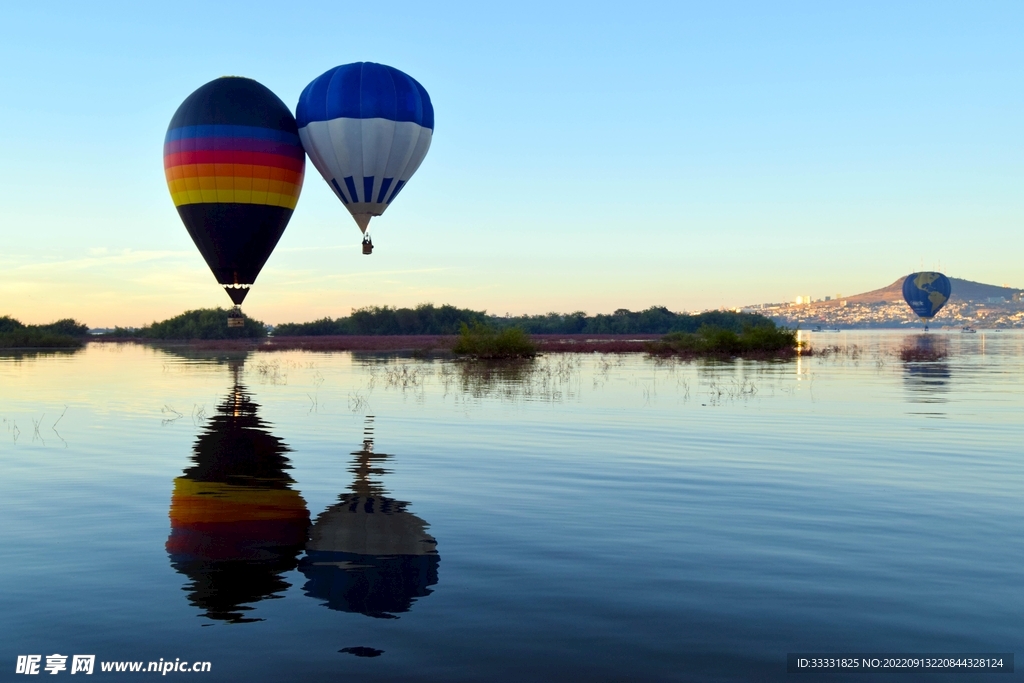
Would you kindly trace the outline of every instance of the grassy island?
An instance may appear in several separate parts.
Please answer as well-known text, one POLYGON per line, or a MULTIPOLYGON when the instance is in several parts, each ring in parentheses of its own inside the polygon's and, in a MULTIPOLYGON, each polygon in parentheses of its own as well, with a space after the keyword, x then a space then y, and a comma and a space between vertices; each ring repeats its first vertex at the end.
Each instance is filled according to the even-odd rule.
POLYGON ((740 332, 715 326, 703 326, 695 332, 675 332, 664 336, 661 340, 647 343, 647 351, 653 355, 675 355, 687 357, 723 357, 746 356, 754 357, 777 356, 781 357, 794 355, 800 351, 802 343, 797 340, 797 331, 777 326, 770 320, 756 326, 745 326, 740 332))

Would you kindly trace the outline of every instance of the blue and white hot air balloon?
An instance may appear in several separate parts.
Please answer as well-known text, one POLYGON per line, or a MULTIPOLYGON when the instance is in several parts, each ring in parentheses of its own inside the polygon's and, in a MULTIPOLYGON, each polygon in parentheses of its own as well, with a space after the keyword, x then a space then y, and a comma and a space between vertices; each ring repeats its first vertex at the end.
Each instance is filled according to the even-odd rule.
MULTIPOLYGON (((415 79, 392 67, 369 62, 358 62, 333 68, 315 79, 302 91, 296 110, 296 118, 300 140, 311 161, 352 215, 364 235, 373 216, 381 216, 421 164, 430 146, 434 124, 433 108, 428 93, 415 79)), ((368 254, 373 247, 366 235, 363 252, 368 254)))

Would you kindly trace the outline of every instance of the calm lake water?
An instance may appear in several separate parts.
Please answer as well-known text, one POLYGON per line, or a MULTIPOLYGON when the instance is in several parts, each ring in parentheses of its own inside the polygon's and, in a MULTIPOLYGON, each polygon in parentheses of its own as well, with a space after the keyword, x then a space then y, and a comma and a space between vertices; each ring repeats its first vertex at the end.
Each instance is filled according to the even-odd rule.
MULTIPOLYGON (((788 652, 1020 652, 1024 626, 1024 334, 1010 332, 967 334, 842 333, 809 335, 815 347, 836 346, 830 355, 782 362, 664 362, 633 355, 551 355, 512 369, 370 354, 283 352, 233 355, 95 343, 74 354, 0 356, 0 627, 3 680, 14 679, 17 656, 94 654, 99 678, 152 678, 155 674, 101 673, 102 661, 210 661, 209 674, 167 674, 211 681, 364 680, 434 681, 845 680, 841 675, 786 674, 788 652), (902 346, 948 354, 940 360, 901 361, 902 346)), ((849 675, 848 680, 935 680, 935 674, 849 675)), ((992 680, 993 674, 940 674, 942 680, 992 680)))

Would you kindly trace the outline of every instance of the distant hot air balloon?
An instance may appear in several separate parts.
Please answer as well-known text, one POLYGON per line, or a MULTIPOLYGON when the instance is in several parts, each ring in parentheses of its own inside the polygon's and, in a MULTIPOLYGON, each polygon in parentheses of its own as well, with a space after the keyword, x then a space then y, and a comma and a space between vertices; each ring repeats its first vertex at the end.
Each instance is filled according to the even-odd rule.
POLYGON ((945 305, 951 294, 951 283, 945 275, 935 272, 920 272, 908 275, 903 284, 903 297, 914 313, 927 322, 945 305))
POLYGON ((352 215, 364 235, 364 255, 372 252, 372 244, 366 233, 370 219, 383 213, 421 164, 430 146, 434 124, 434 114, 429 95, 416 80, 395 68, 370 62, 359 62, 333 68, 312 81, 302 92, 296 110, 296 118, 302 144, 314 165, 352 215))
POLYGON ((236 306, 240 305, 282 235, 293 212, 301 190, 305 160, 294 118, 284 102, 257 81, 239 77, 223 77, 205 84, 190 95, 177 110, 168 127, 164 148, 164 166, 170 193, 183 223, 211 270, 236 306))

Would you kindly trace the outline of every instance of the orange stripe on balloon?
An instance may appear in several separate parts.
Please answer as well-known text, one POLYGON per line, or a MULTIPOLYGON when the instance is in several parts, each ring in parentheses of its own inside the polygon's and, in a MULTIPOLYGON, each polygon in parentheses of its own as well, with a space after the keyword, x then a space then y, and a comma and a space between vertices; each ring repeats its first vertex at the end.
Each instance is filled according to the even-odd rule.
POLYGON ((194 165, 190 164, 170 167, 164 170, 168 180, 181 178, 223 176, 272 178, 300 185, 305 173, 278 167, 243 164, 206 164, 194 165))

